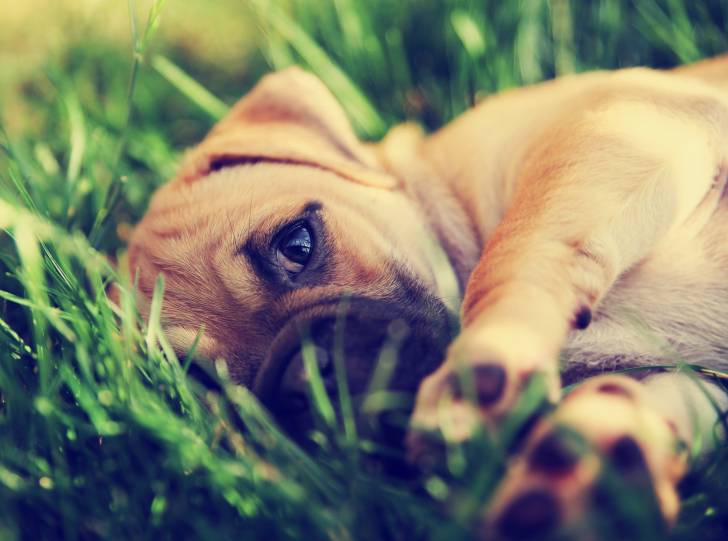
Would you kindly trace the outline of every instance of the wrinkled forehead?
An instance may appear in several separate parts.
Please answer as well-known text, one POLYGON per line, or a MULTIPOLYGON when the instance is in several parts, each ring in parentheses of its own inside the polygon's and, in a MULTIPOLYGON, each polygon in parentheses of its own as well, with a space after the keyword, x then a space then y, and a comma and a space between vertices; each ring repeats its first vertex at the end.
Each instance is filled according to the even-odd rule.
MULTIPOLYGON (((147 214, 136 229, 130 245, 131 269, 134 273, 144 257, 152 274, 164 271, 165 267, 185 265, 191 260, 203 258, 203 264, 219 252, 233 253, 253 234, 264 235, 294 219, 309 205, 314 203, 320 207, 329 230, 336 233, 337 251, 350 251, 354 259, 372 261, 391 258, 404 265, 427 282, 433 282, 430 253, 437 242, 416 208, 401 191, 358 184, 319 167, 284 163, 259 162, 224 168, 194 183, 171 183, 161 188, 154 197, 147 214)), ((202 269, 189 268, 187 273, 205 273, 202 269)))
MULTIPOLYGON (((162 273, 179 287, 187 289, 196 285, 207 287, 216 277, 210 265, 223 253, 233 257, 252 235, 264 236, 292 220, 313 203, 322 210, 331 229, 336 230, 339 241, 353 230, 358 232, 357 248, 365 258, 375 259, 374 252, 387 250, 385 216, 398 215, 392 200, 401 197, 396 193, 352 183, 332 173, 318 168, 290 164, 258 163, 225 168, 193 184, 170 183, 157 191, 146 215, 135 231, 130 244, 130 268, 132 273, 139 273, 139 290, 145 296, 150 298, 156 276, 162 273)), ((195 303, 207 310, 212 299, 204 298, 195 303)), ((168 288, 171 297, 179 293, 168 288)), ((193 295, 203 295, 198 290, 193 295)))
MULTIPOLYGON (((315 202, 321 206, 328 222, 345 237, 354 230, 360 234, 357 242, 363 249, 368 245, 390 246, 401 240, 402 255, 422 237, 421 218, 413 209, 402 192, 357 184, 328 171, 312 166, 263 162, 224 168, 193 184, 172 183, 161 188, 154 197, 147 214, 137 228, 137 234, 131 243, 142 241, 144 237, 177 242, 167 242, 172 251, 169 256, 178 257, 180 251, 189 248, 199 252, 207 245, 242 245, 249 234, 269 231, 295 217, 308 205, 315 202), (186 247, 190 236, 194 236, 197 243, 186 247)), ((165 255, 165 249, 158 244, 151 247, 160 258, 165 255)))
POLYGON ((249 230, 254 230, 264 224, 257 221, 272 215, 283 216, 288 212, 292 213, 305 202, 313 200, 324 201, 335 208, 342 205, 350 210, 366 208, 368 214, 386 216, 402 198, 399 192, 358 184, 344 179, 336 174, 320 168, 295 164, 261 162, 225 168, 215 172, 195 183, 171 183, 162 187, 154 196, 147 214, 140 227, 151 225, 157 228, 163 228, 168 225, 177 229, 194 229, 201 226, 224 227, 231 225, 218 218, 234 218, 239 228, 241 216, 247 218, 249 230))

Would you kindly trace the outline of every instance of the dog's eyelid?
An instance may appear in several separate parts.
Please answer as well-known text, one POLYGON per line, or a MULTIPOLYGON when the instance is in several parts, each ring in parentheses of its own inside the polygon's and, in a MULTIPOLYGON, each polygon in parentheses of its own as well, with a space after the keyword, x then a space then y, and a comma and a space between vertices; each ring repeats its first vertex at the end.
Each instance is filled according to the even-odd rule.
POLYGON ((329 258, 330 251, 326 236, 325 221, 320 213, 324 205, 317 201, 311 201, 302 208, 300 213, 293 218, 286 219, 271 227, 266 232, 256 231, 237 250, 237 254, 244 256, 252 267, 256 275, 270 285, 287 289, 299 287, 323 279, 325 263, 329 258), (282 265, 279 257, 280 247, 280 241, 297 228, 305 226, 311 235, 312 255, 301 270, 293 272, 286 265, 282 265))
POLYGON ((247 255, 253 253, 263 254, 275 248, 276 241, 286 232, 298 225, 307 223, 307 216, 299 216, 291 220, 287 220, 268 228, 264 231, 258 231, 254 232, 241 242, 236 244, 239 246, 235 249, 235 255, 247 255))
POLYGON ((315 230, 318 223, 323 223, 320 214, 323 208, 323 204, 317 200, 313 200, 308 202, 294 218, 288 218, 277 221, 272 227, 267 227, 265 232, 259 231, 253 231, 243 242, 235 243, 239 246, 236 250, 236 255, 243 255, 251 251, 262 251, 273 246, 277 237, 284 231, 294 226, 299 223, 305 223, 309 219, 314 219, 318 222, 314 225, 315 230))

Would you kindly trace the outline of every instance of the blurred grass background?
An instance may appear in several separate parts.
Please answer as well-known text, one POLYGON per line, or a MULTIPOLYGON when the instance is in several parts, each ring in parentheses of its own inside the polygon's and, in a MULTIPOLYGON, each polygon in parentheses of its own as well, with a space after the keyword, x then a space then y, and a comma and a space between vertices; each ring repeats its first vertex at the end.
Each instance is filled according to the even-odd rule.
MULTIPOLYGON (((466 449, 451 449, 445 468, 413 480, 392 479, 369 464, 374 442, 342 438, 337 427, 322 427, 313 460, 280 434, 245 391, 228 384, 221 364, 215 376, 222 386, 216 393, 187 378, 161 333, 157 316, 146 325, 138 319, 130 284, 116 274, 105 255, 117 256, 153 189, 172 175, 181 151, 201 138, 219 116, 267 70, 298 62, 317 73, 340 99, 362 137, 379 138, 392 123, 410 118, 433 130, 491 92, 571 72, 642 64, 665 68, 728 50, 728 0, 647 0, 399 0, 167 0, 1 1, 0 6, 0 231, 0 539, 202 538, 207 539, 467 539, 504 466, 503 453, 509 441, 481 441, 466 449), (107 284, 118 279, 124 287, 119 307, 107 303, 107 284)), ((728 452, 701 464, 682 486, 687 503, 671 539, 726 539, 728 516, 728 452)), ((605 538, 664 539, 666 534, 655 528, 645 504, 621 488, 608 511, 594 518, 605 538)))

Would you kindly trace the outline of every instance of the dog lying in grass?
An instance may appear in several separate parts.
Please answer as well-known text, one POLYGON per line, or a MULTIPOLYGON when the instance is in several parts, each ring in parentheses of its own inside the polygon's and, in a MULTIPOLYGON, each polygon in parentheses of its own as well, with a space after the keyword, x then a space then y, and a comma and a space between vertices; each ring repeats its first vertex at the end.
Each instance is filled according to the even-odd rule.
POLYGON ((428 138, 407 124, 396 128, 379 144, 364 144, 356 138, 339 104, 317 78, 294 67, 265 77, 188 155, 177 177, 158 191, 130 243, 129 264, 146 307, 160 272, 167 280, 162 319, 170 340, 181 353, 195 345, 200 356, 225 359, 233 379, 253 389, 289 429, 305 426, 310 417, 309 384, 355 399, 369 388, 381 349, 393 343, 399 359, 387 377, 389 389, 418 391, 407 443, 414 461, 429 448, 426 434, 439 433, 450 441, 466 441, 480 426, 495 434, 527 386, 539 381, 555 410, 535 423, 484 516, 484 528, 506 538, 530 537, 573 523, 594 504, 594 479, 608 466, 627 479, 648 479, 666 522, 674 521, 680 507, 675 487, 689 464, 693 441, 710 447, 719 413, 728 405, 725 394, 711 378, 663 368, 683 361, 718 370, 728 368, 728 198, 728 58, 719 58, 669 72, 635 69, 581 74, 493 96, 428 138), (460 309, 462 329, 453 340, 452 314, 460 309), (346 381, 337 380, 336 351, 345 365, 346 381), (582 382, 560 401, 562 382, 582 382), (636 367, 629 375, 613 372, 636 367))

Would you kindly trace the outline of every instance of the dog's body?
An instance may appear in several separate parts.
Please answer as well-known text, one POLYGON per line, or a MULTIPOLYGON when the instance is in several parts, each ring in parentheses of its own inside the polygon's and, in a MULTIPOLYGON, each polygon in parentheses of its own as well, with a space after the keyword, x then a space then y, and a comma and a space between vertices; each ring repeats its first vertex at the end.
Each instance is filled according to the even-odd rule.
MULTIPOLYGON (((643 70, 629 70, 616 73, 595 73, 551 82, 493 98, 425 143, 441 176, 450 179, 474 223, 479 239, 490 239, 511 206, 519 182, 532 182, 523 197, 530 200, 553 173, 548 168, 565 167, 563 153, 574 161, 573 151, 593 138, 603 138, 582 151, 588 170, 559 196, 560 201, 577 200, 558 210, 570 220, 579 215, 591 218, 600 211, 613 218, 629 204, 630 190, 641 182, 639 168, 681 168, 674 174, 686 176, 684 190, 670 195, 683 207, 674 219, 673 229, 644 247, 638 232, 651 217, 639 201, 628 215, 634 226, 612 239, 617 249, 632 253, 611 272, 609 287, 597 294, 599 314, 588 328, 570 334, 565 353, 579 365, 609 363, 621 357, 636 365, 664 362, 665 345, 681 360, 728 368, 724 322, 728 312, 728 250, 725 243, 728 227, 727 202, 713 198, 691 229, 682 227, 688 214, 694 213, 714 177, 722 184, 721 150, 713 137, 725 137, 725 112, 721 101, 728 93, 702 95, 693 85, 671 75, 643 70), (588 114, 594 116, 592 127, 578 126, 588 114), (598 133, 606 122, 613 122, 612 133, 598 133), (630 177, 620 187, 612 178, 617 175, 630 177), (640 332, 653 333, 653 349, 640 332), (622 145, 634 148, 634 156, 624 156, 622 145), (697 121, 707 122, 702 133, 696 132, 697 121), (636 321, 643 320, 646 330, 635 330, 636 321), (533 158, 534 149, 548 155, 533 158), (619 190, 609 201, 600 200, 619 190), (476 140, 478 130, 487 135, 476 140), (528 165, 535 170, 523 174, 528 165), (588 133, 568 133, 580 129, 588 133)), ((578 224, 565 224, 563 235, 576 243, 578 224)), ((528 208, 529 217, 541 210, 528 208)), ((600 238, 588 242, 606 242, 600 238)))
MULTIPOLYGON (((159 191, 132 241, 129 262, 147 299, 158 272, 167 274, 165 321, 172 341, 183 351, 193 343, 201 323, 207 329, 199 345, 203 355, 228 358, 233 375, 262 394, 302 379, 289 367, 303 362, 290 340, 302 321, 321 323, 315 332, 320 361, 332 351, 335 300, 350 294, 355 314, 348 323, 378 338, 355 347, 349 355, 358 359, 387 336, 370 328, 401 319, 408 323, 413 339, 406 343, 402 381, 422 381, 412 422, 418 427, 443 430, 450 438, 465 438, 479 422, 496 429, 532 375, 541 374, 554 401, 560 395, 559 352, 566 354, 565 375, 570 381, 622 367, 675 365, 676 359, 718 369, 728 368, 728 202, 728 59, 718 59, 668 74, 639 69, 578 75, 494 96, 427 139, 410 126, 397 127, 382 143, 366 146, 356 141, 339 107, 316 79, 293 69, 267 78, 225 118, 189 157, 177 180, 159 191), (462 310, 463 330, 448 349, 447 360, 438 367, 449 308, 457 304, 451 284, 466 286, 462 310)), ((717 414, 702 388, 725 407, 725 399, 710 382, 698 384, 683 374, 652 373, 641 384, 620 376, 602 376, 572 392, 552 417, 535 427, 523 455, 500 489, 487 517, 505 537, 543 531, 559 518, 568 523, 584 507, 588 490, 600 468, 598 460, 575 460, 556 480, 554 470, 535 466, 555 423, 569 425, 607 455, 637 457, 650 470, 663 513, 671 519, 678 509, 674 486, 684 470, 686 456, 675 449, 675 440, 691 440, 712 426, 717 414), (550 510, 528 523, 532 506, 550 510)), ((352 383, 357 390, 365 388, 368 370, 352 383)))

